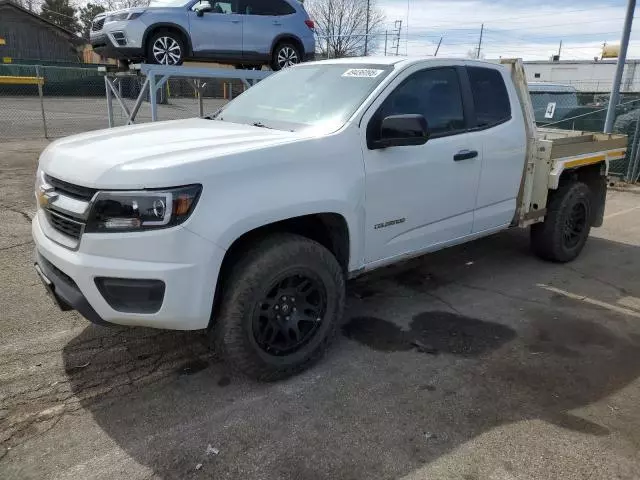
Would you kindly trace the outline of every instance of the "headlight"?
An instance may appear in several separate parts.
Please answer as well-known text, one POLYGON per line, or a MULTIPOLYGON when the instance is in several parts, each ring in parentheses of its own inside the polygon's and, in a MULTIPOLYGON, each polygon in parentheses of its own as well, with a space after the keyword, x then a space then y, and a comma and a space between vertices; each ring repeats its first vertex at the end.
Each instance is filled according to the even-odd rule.
POLYGON ((85 230, 88 233, 125 232, 138 231, 171 227, 183 223, 194 210, 202 188, 200 184, 183 187, 159 191, 111 191, 99 192, 94 199, 85 230))
POLYGON ((110 15, 107 16, 105 22, 110 22, 128 20, 133 20, 141 16, 145 11, 137 11, 135 12, 122 12, 110 15))

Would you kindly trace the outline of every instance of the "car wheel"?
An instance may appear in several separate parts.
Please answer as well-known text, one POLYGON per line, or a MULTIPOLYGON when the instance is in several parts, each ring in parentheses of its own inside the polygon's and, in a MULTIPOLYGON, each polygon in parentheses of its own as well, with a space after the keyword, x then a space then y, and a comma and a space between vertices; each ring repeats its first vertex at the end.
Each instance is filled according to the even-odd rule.
POLYGON ((586 242, 590 232, 592 220, 592 193, 588 186, 581 182, 575 182, 563 186, 550 194, 547 213, 544 222, 531 225, 531 244, 533 252, 540 257, 547 260, 564 263, 575 259, 581 252, 586 242))
POLYGON ((275 71, 292 66, 301 62, 301 55, 299 49, 294 45, 290 43, 282 43, 277 45, 273 52, 271 68, 275 71))
POLYGON ((258 380, 271 381, 287 377, 306 369, 321 357, 336 334, 344 307, 345 289, 344 273, 333 254, 316 242, 300 236, 289 234, 280 234, 267 237, 250 247, 225 281, 227 286, 223 294, 221 307, 212 331, 216 349, 231 368, 258 380))
POLYGON ((147 63, 170 65, 182 65, 185 55, 185 47, 182 38, 177 34, 173 32, 161 31, 152 36, 148 43, 147 52, 147 63))

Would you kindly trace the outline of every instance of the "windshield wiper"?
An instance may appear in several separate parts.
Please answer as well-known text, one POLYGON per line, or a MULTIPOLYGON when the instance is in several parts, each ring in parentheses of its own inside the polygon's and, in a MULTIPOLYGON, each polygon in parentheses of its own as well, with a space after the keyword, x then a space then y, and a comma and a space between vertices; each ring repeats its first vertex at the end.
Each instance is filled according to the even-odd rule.
POLYGON ((257 121, 258 122, 254 122, 250 124, 253 126, 262 128, 273 129, 273 127, 270 127, 266 125, 261 122, 257 121))
POLYGON ((223 109, 221 108, 211 114, 203 116, 202 118, 204 119, 215 120, 213 119, 223 120, 222 117, 218 118, 223 109))

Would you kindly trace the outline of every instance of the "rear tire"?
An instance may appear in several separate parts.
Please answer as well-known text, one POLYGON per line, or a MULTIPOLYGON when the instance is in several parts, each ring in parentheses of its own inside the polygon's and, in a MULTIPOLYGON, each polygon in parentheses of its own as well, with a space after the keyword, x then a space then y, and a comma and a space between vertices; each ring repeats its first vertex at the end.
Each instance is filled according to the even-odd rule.
POLYGON ((588 238, 592 222, 592 194, 588 186, 580 181, 561 186, 557 191, 550 193, 547 212, 544 222, 532 225, 531 230, 531 246, 534 253, 543 259, 562 263, 574 260, 581 252, 588 238))
POLYGON ((147 63, 168 65, 175 66, 182 64, 186 56, 185 43, 180 35, 172 31, 159 31, 152 35, 147 44, 147 48, 146 59, 147 63))
POLYGON ((220 312, 212 331, 216 349, 231 368, 257 380, 270 381, 286 378, 307 368, 320 359, 334 338, 343 313, 345 294, 344 274, 335 257, 323 246, 304 237, 290 234, 277 234, 256 242, 234 267, 223 292, 220 312))

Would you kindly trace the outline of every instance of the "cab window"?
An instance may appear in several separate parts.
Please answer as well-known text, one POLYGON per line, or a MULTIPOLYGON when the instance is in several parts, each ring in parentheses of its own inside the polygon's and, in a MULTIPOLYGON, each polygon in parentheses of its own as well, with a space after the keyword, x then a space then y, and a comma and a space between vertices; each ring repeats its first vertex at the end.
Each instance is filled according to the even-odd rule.
POLYGON ((495 69, 476 67, 467 67, 476 115, 476 126, 482 128, 488 128, 504 122, 511 118, 511 113, 510 100, 501 72, 495 69))
POLYGON ((387 97, 374 116, 370 124, 371 128, 370 132, 375 140, 379 135, 381 120, 390 115, 413 114, 421 114, 426 118, 431 136, 443 136, 453 134, 467 130, 459 78, 456 69, 447 67, 422 70, 411 75, 406 79, 387 97))
POLYGON ((202 0, 193 5, 192 10, 196 11, 200 10, 205 12, 223 14, 233 14, 238 13, 238 0, 224 1, 206 0, 202 0))

